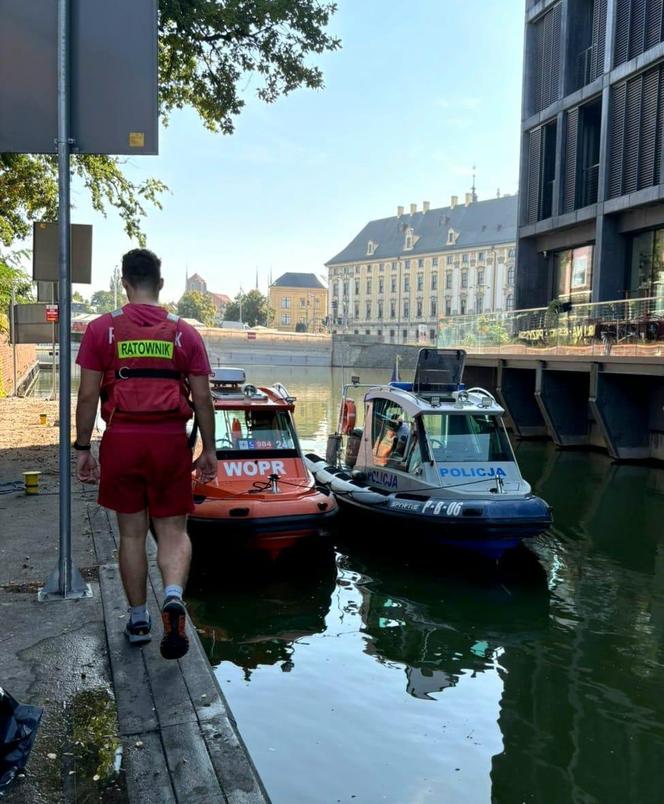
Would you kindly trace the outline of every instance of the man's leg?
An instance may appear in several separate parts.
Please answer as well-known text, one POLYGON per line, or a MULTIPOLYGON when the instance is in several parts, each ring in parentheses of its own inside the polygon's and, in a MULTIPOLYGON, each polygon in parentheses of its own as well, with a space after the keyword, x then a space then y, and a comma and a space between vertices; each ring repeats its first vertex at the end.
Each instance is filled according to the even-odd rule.
POLYGON ((186 515, 152 519, 158 541, 157 561, 162 577, 164 588, 175 585, 183 589, 186 585, 191 561, 191 543, 186 530, 186 515))
POLYGON ((145 606, 146 600, 147 570, 148 572, 145 544, 148 527, 147 511, 143 510, 139 512, 130 514, 117 513, 117 517, 120 534, 119 559, 120 572, 124 587, 130 606, 134 607, 145 606))
POLYGON ((188 639, 186 635, 186 612, 182 599, 182 592, 186 584, 191 560, 191 545, 186 529, 186 516, 174 516, 170 517, 153 517, 153 523, 158 542, 157 559, 165 590, 166 599, 162 608, 162 617, 164 632, 160 647, 162 657, 169 659, 177 659, 185 655, 188 649, 188 639))

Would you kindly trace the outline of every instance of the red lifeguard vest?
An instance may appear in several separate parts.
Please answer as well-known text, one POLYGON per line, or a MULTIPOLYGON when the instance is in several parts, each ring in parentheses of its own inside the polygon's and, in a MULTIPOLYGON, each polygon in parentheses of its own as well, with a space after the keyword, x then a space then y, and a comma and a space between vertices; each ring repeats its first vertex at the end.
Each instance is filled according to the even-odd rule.
POLYGON ((147 326, 135 324, 121 309, 112 313, 112 326, 109 330, 109 341, 113 346, 113 358, 102 387, 102 416, 105 421, 144 422, 175 419, 188 420, 192 413, 186 376, 178 354, 181 335, 178 331, 178 316, 170 314, 162 321, 155 325, 147 326))

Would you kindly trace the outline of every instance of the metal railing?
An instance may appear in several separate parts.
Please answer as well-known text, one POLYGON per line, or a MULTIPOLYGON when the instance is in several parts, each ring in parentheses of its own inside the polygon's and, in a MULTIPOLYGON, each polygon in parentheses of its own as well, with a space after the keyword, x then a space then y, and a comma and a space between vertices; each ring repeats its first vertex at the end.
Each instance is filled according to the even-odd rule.
POLYGON ((438 347, 460 347, 475 353, 504 353, 511 354, 534 353, 605 355, 664 355, 664 296, 594 303, 576 303, 572 300, 556 300, 547 307, 503 312, 458 316, 440 319, 438 331, 438 347))

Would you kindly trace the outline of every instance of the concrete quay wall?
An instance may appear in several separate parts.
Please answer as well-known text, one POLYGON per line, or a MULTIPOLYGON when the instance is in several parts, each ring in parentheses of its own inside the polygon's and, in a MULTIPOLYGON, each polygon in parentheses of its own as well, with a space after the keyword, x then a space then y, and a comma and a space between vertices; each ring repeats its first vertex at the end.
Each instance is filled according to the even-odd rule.
POLYGON ((332 341, 329 336, 304 333, 292 333, 256 330, 238 330, 200 329, 206 345, 212 366, 223 365, 257 366, 261 365, 302 366, 331 366, 332 341))
POLYGON ((393 368, 397 354, 401 370, 415 370, 417 355, 421 346, 384 343, 374 336, 333 336, 332 341, 332 351, 331 358, 333 367, 344 367, 376 369, 393 368))
POLYGON ((513 430, 517 436, 551 438, 559 448, 604 448, 616 461, 664 461, 664 359, 657 357, 637 357, 607 356, 602 357, 558 356, 536 358, 531 355, 514 356, 481 354, 467 356, 464 378, 466 387, 481 386, 494 393, 504 407, 513 430))

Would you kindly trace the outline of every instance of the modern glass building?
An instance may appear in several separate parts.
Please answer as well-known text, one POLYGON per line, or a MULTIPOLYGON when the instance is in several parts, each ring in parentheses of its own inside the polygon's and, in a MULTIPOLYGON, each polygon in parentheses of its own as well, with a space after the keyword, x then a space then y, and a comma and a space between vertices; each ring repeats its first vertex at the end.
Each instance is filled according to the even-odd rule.
POLYGON ((664 296, 664 178, 662 138, 664 134, 664 0, 526 0, 525 41, 516 290, 516 306, 522 308, 545 306, 554 298, 581 302, 664 296))

